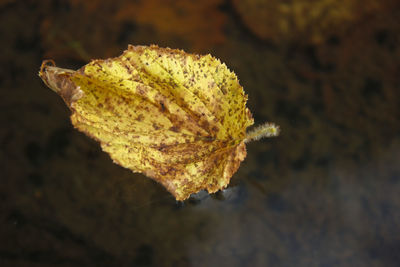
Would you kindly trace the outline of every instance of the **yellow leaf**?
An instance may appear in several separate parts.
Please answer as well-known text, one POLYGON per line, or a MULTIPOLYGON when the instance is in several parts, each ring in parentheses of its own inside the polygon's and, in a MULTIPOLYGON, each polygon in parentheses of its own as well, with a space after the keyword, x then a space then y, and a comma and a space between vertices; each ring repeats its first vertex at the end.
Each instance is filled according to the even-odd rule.
POLYGON ((46 84, 61 96, 72 111, 71 120, 75 127, 100 142, 103 150, 109 153, 114 162, 135 172, 139 172, 159 182, 179 200, 184 200, 192 194, 204 189, 211 193, 226 187, 246 155, 245 142, 256 139, 261 135, 268 136, 277 136, 279 128, 271 123, 256 130, 255 134, 246 135, 246 128, 253 124, 253 118, 246 106, 247 97, 239 83, 235 74, 217 59, 209 55, 203 56, 188 54, 180 50, 161 48, 154 46, 130 46, 120 57, 103 60, 94 60, 77 71, 59 68, 51 61, 43 61, 39 75, 46 84))

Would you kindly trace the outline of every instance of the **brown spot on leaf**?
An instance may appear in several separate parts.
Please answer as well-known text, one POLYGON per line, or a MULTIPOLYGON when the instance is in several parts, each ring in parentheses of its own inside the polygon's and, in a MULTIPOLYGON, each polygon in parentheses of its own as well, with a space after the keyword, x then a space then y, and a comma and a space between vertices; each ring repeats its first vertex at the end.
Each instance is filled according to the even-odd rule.
POLYGON ((136 118, 136 120, 140 122, 141 121, 144 119, 144 115, 143 114, 139 114, 136 118))
POLYGON ((173 126, 169 128, 169 130, 175 132, 179 132, 179 127, 175 126, 173 126))
POLYGON ((152 125, 154 130, 156 130, 156 131, 160 129, 160 126, 156 125, 158 124, 153 123, 152 125))

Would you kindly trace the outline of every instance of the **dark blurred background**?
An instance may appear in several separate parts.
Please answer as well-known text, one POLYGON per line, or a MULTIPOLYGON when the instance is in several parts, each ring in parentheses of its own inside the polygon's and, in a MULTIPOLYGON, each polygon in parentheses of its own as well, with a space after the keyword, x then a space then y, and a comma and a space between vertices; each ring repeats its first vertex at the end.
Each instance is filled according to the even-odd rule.
POLYGON ((142 0, 89 1, 85 0, 2 0, 0 4, 0 165, 0 266, 400 266, 400 4, 394 0, 299 0, 293 1, 271 0, 142 0), (115 165, 95 142, 73 128, 69 120, 69 112, 62 99, 44 85, 37 75, 42 60, 52 58, 61 67, 77 69, 92 59, 118 56, 130 44, 154 44, 164 47, 180 48, 192 53, 210 53, 222 60, 237 74, 249 98, 248 105, 254 115, 256 124, 271 120, 282 127, 280 138, 262 140, 248 145, 248 155, 226 190, 212 195, 202 192, 179 204, 161 186, 144 176, 115 165))

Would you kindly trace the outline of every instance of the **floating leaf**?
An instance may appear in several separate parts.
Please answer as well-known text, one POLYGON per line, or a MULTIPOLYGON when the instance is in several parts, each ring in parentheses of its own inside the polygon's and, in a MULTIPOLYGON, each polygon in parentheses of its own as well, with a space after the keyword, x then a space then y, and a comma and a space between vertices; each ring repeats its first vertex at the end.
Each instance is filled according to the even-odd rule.
POLYGON ((210 194, 226 187, 246 155, 245 142, 255 139, 260 135, 273 136, 278 135, 278 127, 272 124, 268 124, 256 130, 255 134, 246 134, 246 128, 253 124, 253 118, 246 106, 247 98, 234 73, 217 59, 209 55, 203 56, 188 54, 182 51, 154 46, 130 46, 120 57, 103 60, 94 60, 77 71, 57 68, 52 61, 44 61, 39 74, 44 82, 61 96, 72 111, 71 120, 75 127, 100 142, 103 150, 109 153, 114 162, 135 172, 140 172, 159 182, 179 200, 184 200, 194 193, 205 188, 210 194))

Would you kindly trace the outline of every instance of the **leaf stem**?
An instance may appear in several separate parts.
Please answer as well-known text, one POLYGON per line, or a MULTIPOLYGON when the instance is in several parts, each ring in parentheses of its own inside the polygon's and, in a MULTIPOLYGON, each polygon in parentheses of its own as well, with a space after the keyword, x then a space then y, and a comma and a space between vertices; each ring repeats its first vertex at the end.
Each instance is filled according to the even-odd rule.
POLYGON ((275 123, 270 123, 268 122, 257 127, 250 131, 251 132, 246 133, 246 137, 244 140, 245 143, 258 140, 265 137, 275 137, 279 135, 280 131, 280 127, 274 124, 275 123))

